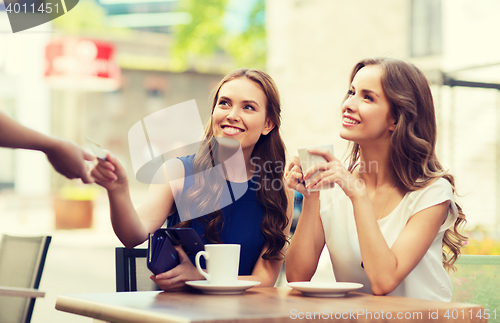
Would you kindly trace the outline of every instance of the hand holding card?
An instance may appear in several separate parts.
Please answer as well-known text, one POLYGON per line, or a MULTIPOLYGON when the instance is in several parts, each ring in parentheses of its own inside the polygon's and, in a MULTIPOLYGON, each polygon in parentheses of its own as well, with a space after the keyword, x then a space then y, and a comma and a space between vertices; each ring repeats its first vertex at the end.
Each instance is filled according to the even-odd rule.
POLYGON ((98 160, 91 172, 91 175, 95 182, 109 191, 112 191, 120 187, 123 189, 127 186, 127 175, 125 169, 116 157, 112 154, 101 148, 99 144, 89 138, 86 138, 98 160))
POLYGON ((87 137, 86 138, 86 139, 95 156, 100 159, 103 160, 107 160, 105 151, 101 148, 99 144, 93 140, 87 137))

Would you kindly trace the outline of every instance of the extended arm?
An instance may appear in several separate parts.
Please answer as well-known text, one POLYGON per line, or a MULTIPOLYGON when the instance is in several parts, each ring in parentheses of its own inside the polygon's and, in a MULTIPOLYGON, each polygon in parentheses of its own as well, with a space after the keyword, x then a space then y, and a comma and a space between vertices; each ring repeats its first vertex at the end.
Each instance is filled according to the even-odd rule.
POLYGON ((22 125, 0 112, 0 147, 17 148, 35 150, 44 151, 55 145, 55 139, 33 130, 22 125))
MULTIPOLYGON (((125 170, 119 161, 109 153, 107 156, 108 161, 99 160, 99 162, 93 170, 92 175, 97 183, 107 189, 110 205, 112 225, 116 235, 126 248, 132 248, 142 243, 148 238, 148 234, 153 232, 162 226, 170 212, 174 204, 172 189, 166 177, 166 184, 156 185, 151 185, 146 201, 136 209, 135 208, 130 197, 128 181, 125 170)), ((184 169, 180 160, 175 159, 166 163, 170 163, 179 170, 179 166, 182 170, 182 177, 184 169)))
POLYGON ((22 125, 0 112, 0 147, 27 149, 32 150, 38 150, 45 153, 49 161, 57 172, 70 179, 77 178, 81 178, 84 183, 91 183, 92 179, 88 173, 88 167, 84 160, 94 160, 93 156, 71 142, 45 135, 22 125))

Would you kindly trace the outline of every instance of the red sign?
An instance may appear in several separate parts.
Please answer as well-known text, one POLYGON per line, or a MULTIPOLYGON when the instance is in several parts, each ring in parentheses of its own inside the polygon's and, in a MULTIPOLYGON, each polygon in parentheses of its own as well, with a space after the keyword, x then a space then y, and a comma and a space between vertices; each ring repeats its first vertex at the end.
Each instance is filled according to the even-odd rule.
POLYGON ((50 42, 46 48, 46 55, 45 78, 55 87, 71 88, 83 90, 109 91, 117 89, 120 84, 120 68, 115 60, 115 50, 113 44, 87 39, 58 39, 50 42))

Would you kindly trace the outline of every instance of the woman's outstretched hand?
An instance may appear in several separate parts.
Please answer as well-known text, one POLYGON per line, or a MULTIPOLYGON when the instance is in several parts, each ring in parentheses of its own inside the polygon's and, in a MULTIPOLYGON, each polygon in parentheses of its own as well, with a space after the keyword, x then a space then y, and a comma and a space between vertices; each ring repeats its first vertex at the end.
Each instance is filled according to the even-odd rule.
POLYGON ((93 180, 89 173, 89 168, 85 162, 86 161, 92 161, 96 158, 72 142, 60 139, 51 139, 52 144, 43 149, 46 155, 48 160, 56 171, 69 179, 77 178, 81 178, 84 183, 92 183, 93 180))
POLYGON ((107 160, 98 159, 98 163, 94 167, 91 172, 91 175, 95 182, 103 187, 109 191, 112 191, 118 188, 125 186, 127 183, 127 178, 125 170, 121 163, 118 161, 119 160, 107 151, 106 158, 107 160))
POLYGON ((200 274, 195 266, 191 262, 188 256, 180 246, 175 246, 179 256, 180 264, 174 268, 164 273, 156 275, 151 275, 150 277, 162 290, 167 291, 177 291, 182 290, 186 286, 185 283, 187 281, 200 280, 205 280, 205 277, 200 274))

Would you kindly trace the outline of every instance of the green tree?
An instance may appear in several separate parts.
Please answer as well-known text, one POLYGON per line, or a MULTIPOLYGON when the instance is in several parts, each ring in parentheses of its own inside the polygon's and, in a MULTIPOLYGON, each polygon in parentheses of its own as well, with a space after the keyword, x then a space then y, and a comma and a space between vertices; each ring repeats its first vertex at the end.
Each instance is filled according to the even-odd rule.
POLYGON ((54 26, 69 33, 76 33, 84 31, 102 31, 104 28, 105 11, 96 3, 92 0, 87 0, 85 1, 80 1, 77 6, 66 14, 58 18, 53 21, 54 26))
POLYGON ((53 25, 57 28, 69 34, 74 34, 78 35, 84 33, 114 34, 123 34, 130 33, 130 30, 123 28, 113 28, 107 25, 106 18, 106 11, 93 0, 80 0, 76 7, 74 8, 66 14, 53 20, 53 25))
POLYGON ((172 62, 172 69, 180 71, 185 70, 191 67, 193 60, 204 59, 214 56, 217 52, 226 52, 234 61, 235 65, 243 67, 265 68, 266 52, 265 11, 265 0, 257 0, 248 18, 248 26, 242 32, 232 32, 225 29, 224 18, 227 12, 228 0, 179 0, 178 11, 187 12, 191 15, 192 19, 190 23, 185 25, 179 25, 174 28, 174 40, 171 54, 172 62))
POLYGON ((258 0, 252 10, 249 17, 249 24, 247 29, 243 33, 235 35, 229 35, 226 49, 230 55, 234 58, 239 65, 261 68, 265 68, 267 50, 266 43, 265 14, 265 0, 258 0))

